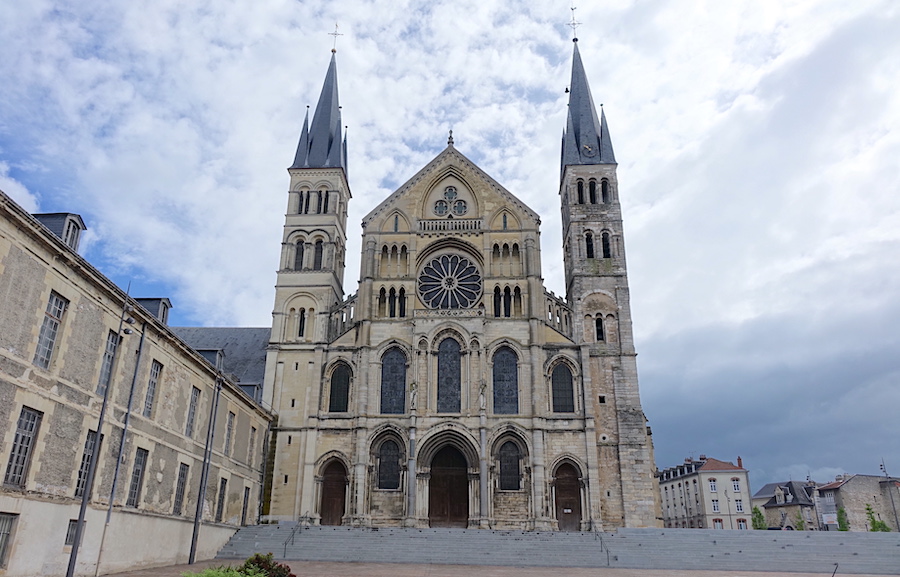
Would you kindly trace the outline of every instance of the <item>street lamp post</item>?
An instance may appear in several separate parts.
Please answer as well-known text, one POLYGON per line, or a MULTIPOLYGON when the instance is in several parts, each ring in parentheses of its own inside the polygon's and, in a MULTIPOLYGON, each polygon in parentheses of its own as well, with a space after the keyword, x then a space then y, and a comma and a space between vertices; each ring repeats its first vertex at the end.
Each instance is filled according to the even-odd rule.
MULTIPOLYGON (((895 503, 893 494, 894 492, 894 488, 899 486, 896 481, 892 483, 894 487, 888 486, 888 490, 892 506, 893 513, 895 518, 895 524, 899 532, 900 530, 900 519, 898 519, 898 515, 895 503)), ((886 470, 885 464, 883 458, 880 467, 884 473, 886 478, 890 481, 892 481, 886 470)))
POLYGON ((214 391, 214 397, 210 412, 210 420, 207 432, 207 436, 196 509, 195 514, 191 544, 188 563, 193 564, 195 560, 204 503, 213 443, 215 432, 215 424, 220 394, 223 380, 221 368, 221 358, 217 355, 216 364, 216 375, 214 391))
MULTIPOLYGON (((81 543, 86 511, 92 491, 99 455, 100 441, 110 394, 114 380, 110 377, 110 381, 106 384, 103 394, 103 400, 98 420, 97 430, 94 443, 94 449, 90 459, 87 476, 81 502, 67 569, 66 577, 74 577, 78 553, 81 543)), ((113 368, 121 346, 124 323, 133 324, 135 320, 127 315, 134 310, 130 303, 127 291, 117 333, 118 338, 111 363, 113 368)), ((124 328, 124 334, 131 334, 131 328, 124 328)))

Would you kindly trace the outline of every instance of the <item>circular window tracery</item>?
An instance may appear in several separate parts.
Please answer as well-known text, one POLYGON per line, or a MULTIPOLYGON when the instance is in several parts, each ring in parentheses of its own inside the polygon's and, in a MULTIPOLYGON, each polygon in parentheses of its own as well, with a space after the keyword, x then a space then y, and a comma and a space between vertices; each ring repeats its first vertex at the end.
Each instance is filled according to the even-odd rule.
POLYGON ((426 264, 419 276, 418 286, 420 298, 429 307, 435 309, 448 309, 469 308, 475 305, 481 295, 482 289, 482 281, 479 270, 468 258, 458 255, 442 255, 435 258, 426 264))

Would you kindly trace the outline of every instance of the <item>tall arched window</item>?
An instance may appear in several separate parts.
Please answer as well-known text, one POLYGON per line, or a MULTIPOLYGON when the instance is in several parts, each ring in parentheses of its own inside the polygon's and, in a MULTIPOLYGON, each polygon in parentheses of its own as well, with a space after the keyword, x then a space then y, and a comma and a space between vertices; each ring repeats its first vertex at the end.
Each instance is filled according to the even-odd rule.
POLYGON ((316 211, 317 215, 322 213, 323 203, 323 191, 319 191, 317 194, 317 200, 316 211))
POLYGON ((297 208, 297 214, 303 214, 305 196, 309 193, 305 191, 300 191, 298 194, 299 200, 297 208))
POLYGON ((609 182, 605 179, 601 181, 601 201, 605 204, 609 203, 609 182))
POLYGON ((494 294, 493 302, 494 308, 494 316, 500 318, 502 309, 501 306, 502 299, 501 290, 499 286, 495 287, 494 294))
POLYGON ((553 412, 564 413, 571 413, 575 412, 574 400, 573 381, 572 374, 568 367, 563 363, 559 363, 554 369, 551 376, 552 388, 552 404, 553 412))
POLYGON ((611 258, 610 240, 610 236, 608 232, 604 232, 601 237, 602 243, 602 250, 603 258, 611 258))
POLYGON ((591 258, 591 259, 595 257, 594 248, 594 243, 592 234, 588 232, 585 235, 586 250, 586 254, 587 258, 591 258))
POLYGON ((498 453, 500 468, 500 473, 499 486, 500 490, 520 490, 521 486, 520 451, 517 445, 511 441, 506 441, 500 448, 498 453))
POLYGON ((388 350, 382 357, 381 398, 381 414, 403 414, 405 410, 406 372, 406 355, 398 348, 394 347, 388 350))
POLYGON ((398 301, 399 313, 399 317, 406 317, 406 294, 404 288, 400 288, 399 292, 398 301))
POLYGON ((382 317, 386 316, 386 312, 387 294, 385 288, 382 287, 379 292, 378 301, 378 316, 382 317))
POLYGON ((503 294, 503 317, 510 317, 511 313, 511 308, 512 298, 511 291, 510 287, 505 287, 503 294))
POLYGON ((596 181, 592 179, 589 183, 589 199, 591 204, 597 204, 596 187, 596 181))
POLYGON ((441 413, 459 413, 461 406, 461 352, 459 343, 454 338, 446 338, 439 344, 438 351, 437 411, 441 413))
POLYGON ((350 370, 347 365, 341 364, 332 372, 329 400, 329 412, 348 412, 350 378, 350 370))
POLYGON ((398 232, 399 230, 399 215, 394 215, 393 224, 393 232, 398 232))
POLYGON ((306 313, 305 309, 300 309, 298 316, 298 328, 297 337, 304 337, 306 328, 306 313))
POLYGON ((299 271, 303 269, 304 256, 305 244, 303 240, 296 241, 295 252, 295 258, 294 263, 293 270, 299 271))
POLYGON ((386 440, 380 445, 378 453, 378 489, 399 489, 401 468, 400 463, 400 449, 398 444, 393 440, 386 440))
POLYGON ((500 347, 493 357, 493 410, 495 414, 518 414, 518 383, 517 356, 509 347, 500 347))
POLYGON ((579 180, 577 182, 577 196, 578 204, 584 204, 584 185, 583 181, 579 180))
POLYGON ((595 320, 595 331, 596 341, 601 342, 605 341, 605 331, 604 324, 602 316, 598 316, 595 320))
POLYGON ((302 213, 304 214, 308 214, 309 212, 310 203, 311 191, 307 192, 306 196, 305 201, 303 204, 303 208, 302 213))
POLYGON ((324 244, 322 240, 317 240, 314 247, 314 261, 313 268, 316 270, 321 270, 323 265, 323 260, 324 244))
POLYGON ((503 230, 507 230, 508 226, 508 218, 506 213, 505 212, 502 216, 502 228, 503 230))
POLYGON ((397 316, 397 301, 396 290, 392 287, 389 292, 388 303, 389 317, 393 318, 397 316))

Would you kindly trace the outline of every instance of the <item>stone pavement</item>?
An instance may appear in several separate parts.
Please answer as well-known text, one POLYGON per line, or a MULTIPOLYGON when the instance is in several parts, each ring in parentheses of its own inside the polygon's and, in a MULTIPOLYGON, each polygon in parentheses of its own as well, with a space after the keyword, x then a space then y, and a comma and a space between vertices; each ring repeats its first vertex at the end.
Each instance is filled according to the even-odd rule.
MULTIPOLYGON (((550 575, 564 575, 568 577, 822 577, 826 575, 821 573, 756 572, 752 571, 722 571, 716 570, 702 571, 592 568, 512 567, 377 563, 349 563, 293 561, 287 563, 297 577, 472 577, 544 577, 550 575)), ((179 565, 114 574, 118 577, 181 577, 185 571, 198 572, 205 568, 232 564, 239 565, 241 561, 212 560, 198 562, 193 565, 179 565)), ((877 577, 874 575, 858 575, 855 577, 877 577)), ((837 575, 842 575, 839 569, 837 575)))

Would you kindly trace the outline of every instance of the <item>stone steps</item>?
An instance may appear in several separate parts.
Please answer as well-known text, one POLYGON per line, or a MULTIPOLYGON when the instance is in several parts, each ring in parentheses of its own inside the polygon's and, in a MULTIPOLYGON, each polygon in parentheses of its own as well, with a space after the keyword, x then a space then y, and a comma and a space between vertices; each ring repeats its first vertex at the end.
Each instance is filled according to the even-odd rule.
POLYGON ((860 573, 900 575, 900 534, 701 530, 697 529, 621 529, 614 533, 581 533, 440 529, 319 527, 304 527, 294 524, 247 526, 240 530, 218 554, 219 559, 243 559, 257 552, 272 552, 278 559, 320 561, 571 567, 601 567, 696 570, 709 569, 805 572, 830 574, 838 563, 838 574, 860 573))

